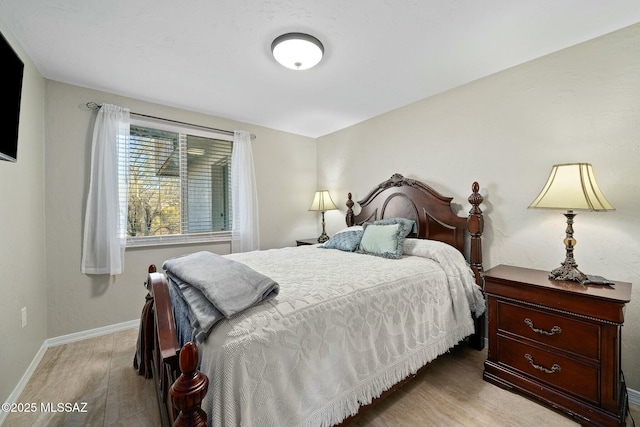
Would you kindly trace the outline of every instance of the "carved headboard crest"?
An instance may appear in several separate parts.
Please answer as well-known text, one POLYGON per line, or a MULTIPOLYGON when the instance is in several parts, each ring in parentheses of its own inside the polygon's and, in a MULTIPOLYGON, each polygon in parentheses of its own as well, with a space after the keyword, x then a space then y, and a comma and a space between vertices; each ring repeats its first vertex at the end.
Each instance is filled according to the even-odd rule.
POLYGON ((399 187, 403 185, 414 186, 416 185, 417 181, 413 179, 409 179, 400 174, 396 173, 391 176, 390 179, 378 185, 380 189, 384 189, 392 187, 392 186, 399 187))

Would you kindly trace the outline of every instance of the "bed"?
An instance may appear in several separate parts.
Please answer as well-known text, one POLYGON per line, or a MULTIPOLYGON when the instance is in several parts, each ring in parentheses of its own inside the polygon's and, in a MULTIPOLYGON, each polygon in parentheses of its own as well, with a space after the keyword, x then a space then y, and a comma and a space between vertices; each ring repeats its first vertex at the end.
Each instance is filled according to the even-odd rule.
POLYGON ((459 217, 452 209, 451 200, 422 182, 395 174, 357 202, 361 209, 356 215, 351 193, 347 197, 346 227, 324 245, 294 247, 227 255, 224 261, 242 264, 277 283, 277 295, 216 322, 205 334, 183 306, 171 266, 165 275, 150 266, 146 285, 149 290, 141 319, 140 337, 134 362, 139 374, 154 378, 163 425, 181 425, 295 425, 326 426, 344 423, 356 416, 360 408, 379 401, 435 358, 464 340, 479 351, 484 345, 484 300, 482 296, 482 199, 477 182, 472 184, 469 216, 459 217), (385 245, 392 234, 401 248, 389 249, 385 245), (358 253, 351 250, 351 236, 359 237, 358 253))

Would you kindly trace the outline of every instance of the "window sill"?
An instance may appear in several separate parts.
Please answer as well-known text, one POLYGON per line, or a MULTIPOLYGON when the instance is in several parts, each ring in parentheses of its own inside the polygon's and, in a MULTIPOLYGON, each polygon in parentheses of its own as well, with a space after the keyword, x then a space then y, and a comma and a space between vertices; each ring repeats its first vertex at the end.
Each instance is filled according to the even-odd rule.
POLYGON ((129 238, 127 239, 126 248, 156 247, 163 246, 208 243, 226 243, 231 242, 232 235, 230 231, 226 231, 222 232, 198 233, 183 235, 148 236, 129 238))

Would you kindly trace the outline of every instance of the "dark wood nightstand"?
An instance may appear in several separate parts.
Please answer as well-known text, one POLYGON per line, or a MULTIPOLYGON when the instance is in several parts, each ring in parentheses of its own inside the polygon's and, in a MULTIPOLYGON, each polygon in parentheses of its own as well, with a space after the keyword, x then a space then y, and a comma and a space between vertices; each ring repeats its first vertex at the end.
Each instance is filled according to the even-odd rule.
POLYGON ((615 282, 613 286, 582 285, 576 282, 549 280, 547 271, 543 271, 500 265, 485 272, 485 290, 488 306, 488 357, 485 363, 483 379, 499 386, 530 396, 573 417, 582 425, 625 426, 627 393, 621 370, 621 330, 624 320, 624 308, 631 296, 631 283, 615 282))
POLYGON ((304 239, 296 240, 296 244, 297 246, 310 245, 314 245, 319 243, 318 240, 318 238, 311 238, 307 239, 304 239))

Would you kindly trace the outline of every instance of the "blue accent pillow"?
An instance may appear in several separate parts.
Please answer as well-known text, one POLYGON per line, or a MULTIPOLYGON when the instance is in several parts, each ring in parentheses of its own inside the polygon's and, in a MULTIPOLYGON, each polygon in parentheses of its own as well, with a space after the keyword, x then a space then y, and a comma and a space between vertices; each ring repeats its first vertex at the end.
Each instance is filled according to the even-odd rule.
POLYGON ((393 217, 374 221, 373 224, 380 225, 399 224, 405 237, 412 232, 417 234, 417 229, 415 221, 413 220, 400 217, 393 217))
POLYGON ((345 251, 352 252, 356 251, 361 240, 363 235, 363 230, 351 230, 338 233, 333 236, 326 242, 322 245, 318 246, 321 248, 334 249, 345 251))
POLYGON ((399 224, 383 224, 365 223, 364 228, 364 232, 357 252, 392 259, 397 259, 401 257, 403 252, 403 245, 405 237, 405 229, 399 224))

